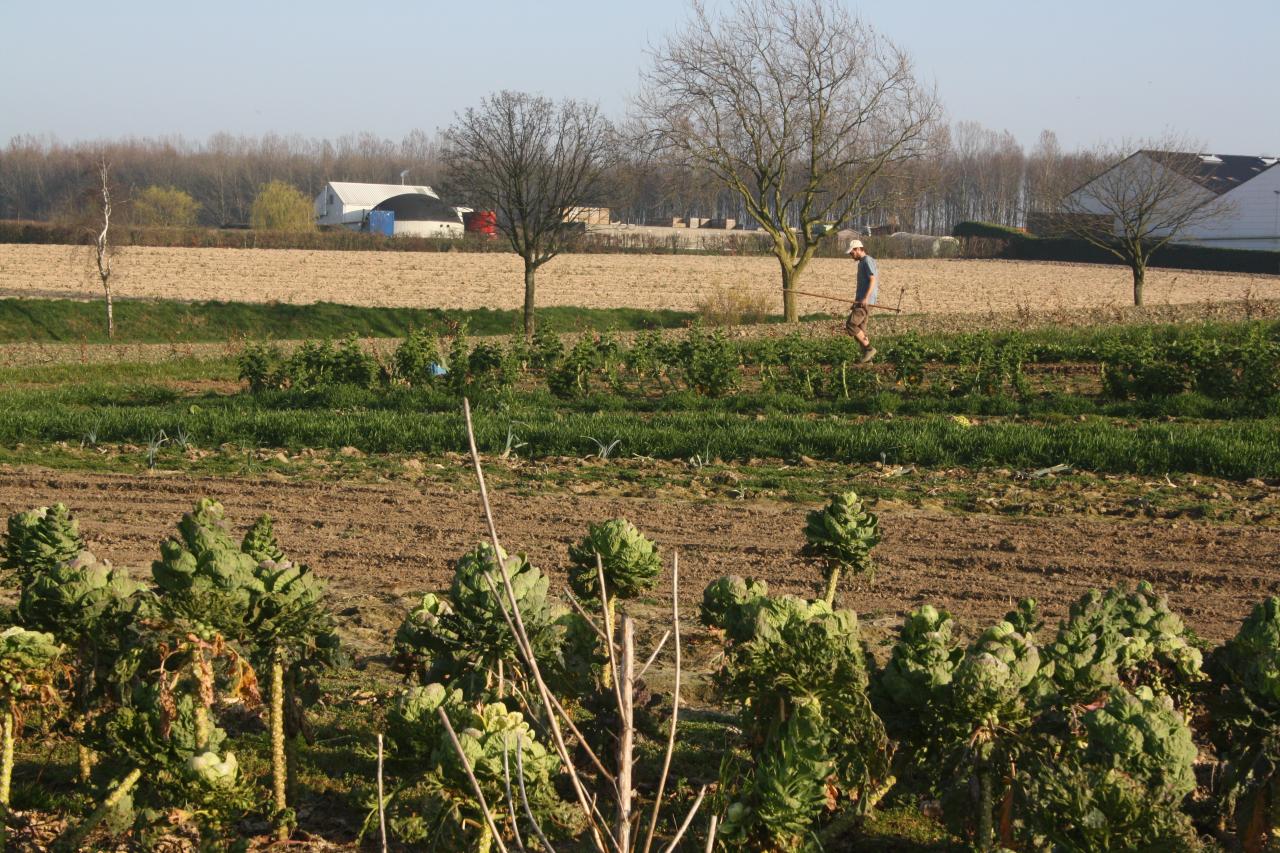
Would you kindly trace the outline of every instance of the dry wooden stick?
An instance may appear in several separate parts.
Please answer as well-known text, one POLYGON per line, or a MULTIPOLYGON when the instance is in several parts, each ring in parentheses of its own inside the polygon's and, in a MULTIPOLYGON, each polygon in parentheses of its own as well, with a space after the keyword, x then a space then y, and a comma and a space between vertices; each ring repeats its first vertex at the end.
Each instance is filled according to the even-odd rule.
POLYGON ((601 555, 596 553, 598 580, 600 585, 603 617, 608 642, 606 642, 607 662, 612 674, 612 683, 615 700, 621 714, 623 710, 623 697, 619 681, 620 673, 614 646, 615 627, 609 612, 609 604, 606 592, 601 555))
POLYGON ((621 679, 617 686, 620 697, 620 708, 618 755, 618 788, 617 817, 615 831, 619 846, 624 851, 631 851, 632 795, 632 775, 634 756, 634 693, 635 671, 634 620, 629 616, 622 615, 622 644, 621 679))
POLYGON ((673 853, 690 825, 705 797, 707 786, 704 785, 700 788, 698 796, 686 817, 678 829, 676 834, 668 846, 664 848, 663 853, 673 853))
POLYGON ((438 709, 438 714, 445 726, 451 742, 478 799, 487 827, 500 851, 506 853, 507 849, 496 826, 479 783, 472 770, 470 763, 465 754, 448 717, 446 710, 442 707, 438 709))
POLYGON ((475 439, 469 401, 464 397, 463 406, 468 442, 486 519, 503 582, 504 589, 511 607, 511 613, 504 611, 504 615, 530 670, 547 714, 553 737, 553 742, 570 778, 580 805, 587 819, 593 842, 600 853, 606 853, 605 836, 617 850, 616 840, 607 833, 602 833, 592 816, 592 806, 584 784, 574 766, 550 698, 550 691, 541 674, 521 616, 505 561, 501 557, 501 550, 483 471, 475 439))
MULTIPOLYGON (((578 741, 580 746, 587 754, 602 777, 614 787, 616 793, 616 779, 612 773, 606 769, 584 736, 573 722, 567 711, 555 696, 551 695, 551 699, 556 710, 563 715, 565 723, 578 741)), ((519 697, 525 706, 531 708, 531 704, 521 691, 519 697)))
POLYGON ((644 675, 653 663, 671 636, 671 631, 666 631, 642 667, 637 675, 637 679, 643 678, 644 675))
POLYGON ((516 737, 516 746, 517 778, 523 806, 527 817, 534 831, 547 853, 555 853, 554 849, 546 838, 541 828, 533 814, 529 804, 525 783, 522 758, 522 741, 521 734, 517 730, 516 737))
POLYGON ((566 595, 571 605, 586 622, 590 625, 602 642, 608 642, 608 638, 602 629, 596 624, 592 618, 585 610, 581 604, 571 592, 567 592, 566 595))
POLYGON ((709 829, 704 853, 712 853, 716 836, 718 821, 718 815, 713 814, 709 823, 709 829))
POLYGON ((520 853, 526 853, 524 845, 518 827, 518 819, 512 791, 509 762, 508 744, 504 736, 503 743, 503 765, 505 794, 515 842, 520 853))
POLYGON ((674 639, 675 670, 673 696, 673 705, 668 740, 656 795, 644 846, 643 853, 649 853, 656 830, 666 784, 669 776, 676 740, 679 708, 682 665, 680 637, 679 592, 679 558, 678 551, 673 553, 672 576, 673 589, 672 594, 673 607, 672 611, 674 639))

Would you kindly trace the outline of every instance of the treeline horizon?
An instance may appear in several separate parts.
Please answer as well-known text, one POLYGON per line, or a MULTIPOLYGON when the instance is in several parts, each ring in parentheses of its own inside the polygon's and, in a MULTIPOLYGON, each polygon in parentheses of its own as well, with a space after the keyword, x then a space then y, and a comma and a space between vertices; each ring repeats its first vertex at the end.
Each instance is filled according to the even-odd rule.
MULTIPOLYGON (((263 184, 284 180, 312 198, 330 181, 400 184, 402 171, 407 184, 433 186, 449 204, 468 204, 450 188, 441 136, 414 129, 397 142, 368 132, 330 140, 272 134, 253 136, 218 133, 201 142, 178 137, 136 138, 68 143, 29 135, 14 137, 0 152, 0 219, 69 222, 84 218, 94 203, 99 160, 107 159, 126 222, 131 198, 149 187, 173 187, 190 195, 199 205, 197 224, 208 227, 236 227, 248 222, 253 201, 263 184)), ((1024 226, 1029 212, 1051 209, 1062 195, 1105 167, 1105 155, 1089 150, 1063 152, 1053 132, 1046 130, 1029 151, 1010 133, 990 130, 975 122, 959 122, 944 128, 931 156, 906 163, 878 180, 868 193, 874 218, 849 224, 861 228, 884 224, 919 233, 946 234, 960 221, 977 220, 1015 227, 1024 226)), ((642 225, 689 217, 732 219, 751 225, 739 201, 712 178, 648 152, 624 151, 601 198, 584 201, 610 208, 614 220, 642 225)))

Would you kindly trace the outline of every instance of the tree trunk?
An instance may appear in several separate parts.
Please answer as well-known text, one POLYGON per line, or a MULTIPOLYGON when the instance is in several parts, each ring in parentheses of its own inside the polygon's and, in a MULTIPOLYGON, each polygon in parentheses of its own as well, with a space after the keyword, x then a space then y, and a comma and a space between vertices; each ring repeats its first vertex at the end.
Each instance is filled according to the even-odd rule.
POLYGON ((535 281, 536 267, 526 261, 524 276, 524 303, 523 314, 524 332, 526 341, 532 341, 535 330, 535 295, 536 285, 535 281))
POLYGON ((783 293, 784 321, 788 323, 794 323, 798 322, 796 295, 793 289, 796 277, 796 269, 783 259, 779 258, 783 293))
POLYGON ((1144 288, 1146 267, 1145 263, 1138 261, 1131 263, 1131 268, 1133 280, 1133 294, 1135 307, 1144 305, 1144 298, 1143 294, 1144 288))
POLYGON ((270 712, 270 731, 273 783, 273 802, 275 814, 277 840, 284 841, 288 840, 289 829, 285 814, 287 807, 286 785, 287 781, 287 767, 285 751, 284 714, 284 665, 279 653, 275 652, 272 657, 271 665, 270 712))
POLYGON ((106 310, 107 332, 109 338, 113 339, 115 330, 113 310, 112 292, 108 283, 104 281, 105 302, 106 310))

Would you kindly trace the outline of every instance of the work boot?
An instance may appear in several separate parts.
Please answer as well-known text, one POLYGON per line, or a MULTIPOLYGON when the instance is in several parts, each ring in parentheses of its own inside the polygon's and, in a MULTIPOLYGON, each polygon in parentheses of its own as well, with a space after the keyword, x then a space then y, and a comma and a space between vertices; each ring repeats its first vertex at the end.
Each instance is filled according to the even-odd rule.
POLYGON ((878 351, 872 346, 867 346, 863 351, 860 359, 860 363, 865 364, 871 362, 878 351))

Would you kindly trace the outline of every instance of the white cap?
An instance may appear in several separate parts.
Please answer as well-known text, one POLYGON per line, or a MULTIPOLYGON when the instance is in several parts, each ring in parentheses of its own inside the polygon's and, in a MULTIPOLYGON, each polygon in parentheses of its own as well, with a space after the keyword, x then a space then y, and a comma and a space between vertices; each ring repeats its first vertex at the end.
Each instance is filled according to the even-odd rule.
POLYGON ((851 239, 847 248, 845 254, 851 254, 855 249, 864 248, 864 245, 860 239, 851 239))

